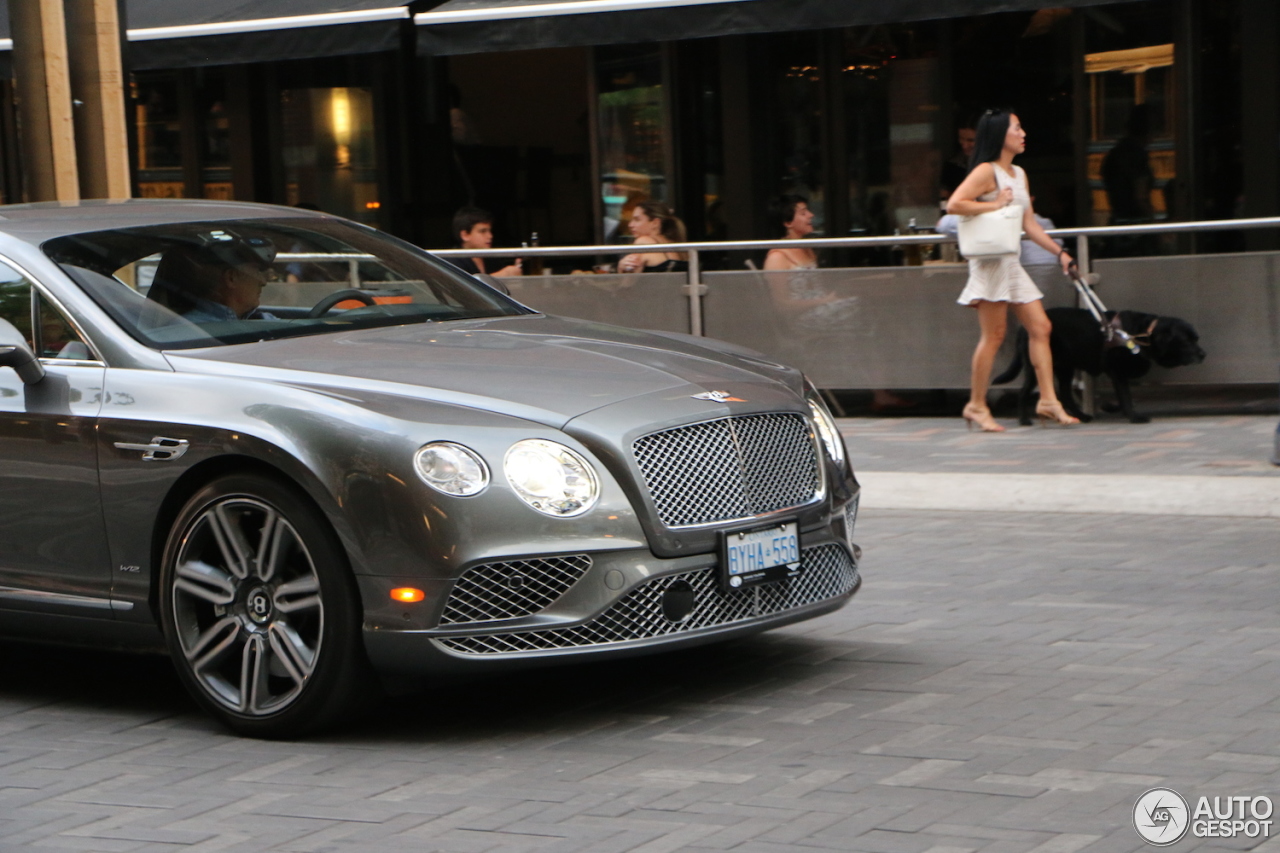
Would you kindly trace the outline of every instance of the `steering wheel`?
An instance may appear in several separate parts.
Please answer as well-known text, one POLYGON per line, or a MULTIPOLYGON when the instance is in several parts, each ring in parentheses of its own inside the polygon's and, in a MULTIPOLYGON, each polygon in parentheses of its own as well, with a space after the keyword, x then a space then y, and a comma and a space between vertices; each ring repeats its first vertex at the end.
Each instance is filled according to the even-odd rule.
POLYGON ((318 318, 324 316, 336 305, 342 302, 353 299, 363 302, 366 306, 374 306, 378 304, 373 296, 365 291, 354 289, 342 289, 329 294, 317 302, 310 310, 306 316, 310 318, 318 318))

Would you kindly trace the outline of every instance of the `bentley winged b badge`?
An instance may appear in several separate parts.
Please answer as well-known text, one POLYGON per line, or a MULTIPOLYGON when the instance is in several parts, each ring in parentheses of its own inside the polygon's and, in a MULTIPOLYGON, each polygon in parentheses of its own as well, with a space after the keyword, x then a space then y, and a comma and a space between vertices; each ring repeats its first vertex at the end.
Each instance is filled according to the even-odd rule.
POLYGON ((743 398, 732 396, 730 392, 718 390, 713 390, 693 395, 690 396, 694 399, 704 400, 722 403, 725 402, 748 402, 743 398))

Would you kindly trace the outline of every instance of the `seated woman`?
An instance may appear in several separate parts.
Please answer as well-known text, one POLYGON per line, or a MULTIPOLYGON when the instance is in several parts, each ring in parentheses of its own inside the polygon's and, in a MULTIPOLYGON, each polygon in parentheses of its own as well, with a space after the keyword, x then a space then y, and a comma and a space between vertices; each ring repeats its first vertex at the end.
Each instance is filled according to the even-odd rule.
MULTIPOLYGON (((797 240, 809 236, 814 230, 813 222, 814 214, 809 208, 807 199, 799 195, 780 195, 771 204, 769 210, 770 224, 778 229, 782 239, 797 240)), ((774 248, 765 257, 764 270, 815 269, 819 266, 815 252, 807 248, 774 248)))
MULTIPOLYGON (((654 201, 643 201, 635 206, 629 224, 630 231, 635 237, 633 245, 650 245, 660 243, 686 243, 687 237, 684 224, 667 205, 654 201)), ((649 252, 626 255, 619 263, 618 272, 685 272, 688 268, 687 258, 683 253, 665 252, 649 252)))

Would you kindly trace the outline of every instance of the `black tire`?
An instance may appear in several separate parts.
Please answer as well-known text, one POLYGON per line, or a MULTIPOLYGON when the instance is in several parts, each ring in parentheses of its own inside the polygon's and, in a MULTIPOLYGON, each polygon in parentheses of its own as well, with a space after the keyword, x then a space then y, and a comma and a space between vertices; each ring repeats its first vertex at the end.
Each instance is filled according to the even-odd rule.
POLYGON ((239 473, 215 479, 190 498, 172 525, 163 554, 160 582, 160 613, 167 646, 184 685, 203 708, 238 734, 267 738, 291 738, 314 732, 347 719, 378 693, 361 641, 362 614, 359 597, 343 548, 323 514, 296 488, 266 476, 239 473))

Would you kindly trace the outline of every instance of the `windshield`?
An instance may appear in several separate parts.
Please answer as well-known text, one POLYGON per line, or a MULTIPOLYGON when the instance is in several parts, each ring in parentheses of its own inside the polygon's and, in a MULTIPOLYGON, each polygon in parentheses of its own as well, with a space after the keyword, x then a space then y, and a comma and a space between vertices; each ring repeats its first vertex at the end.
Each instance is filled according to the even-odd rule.
POLYGON ((306 218, 167 224, 73 235, 49 240, 41 248, 136 339, 159 350, 207 347, 359 328, 524 314, 530 311, 499 292, 399 240, 339 219, 306 218))

